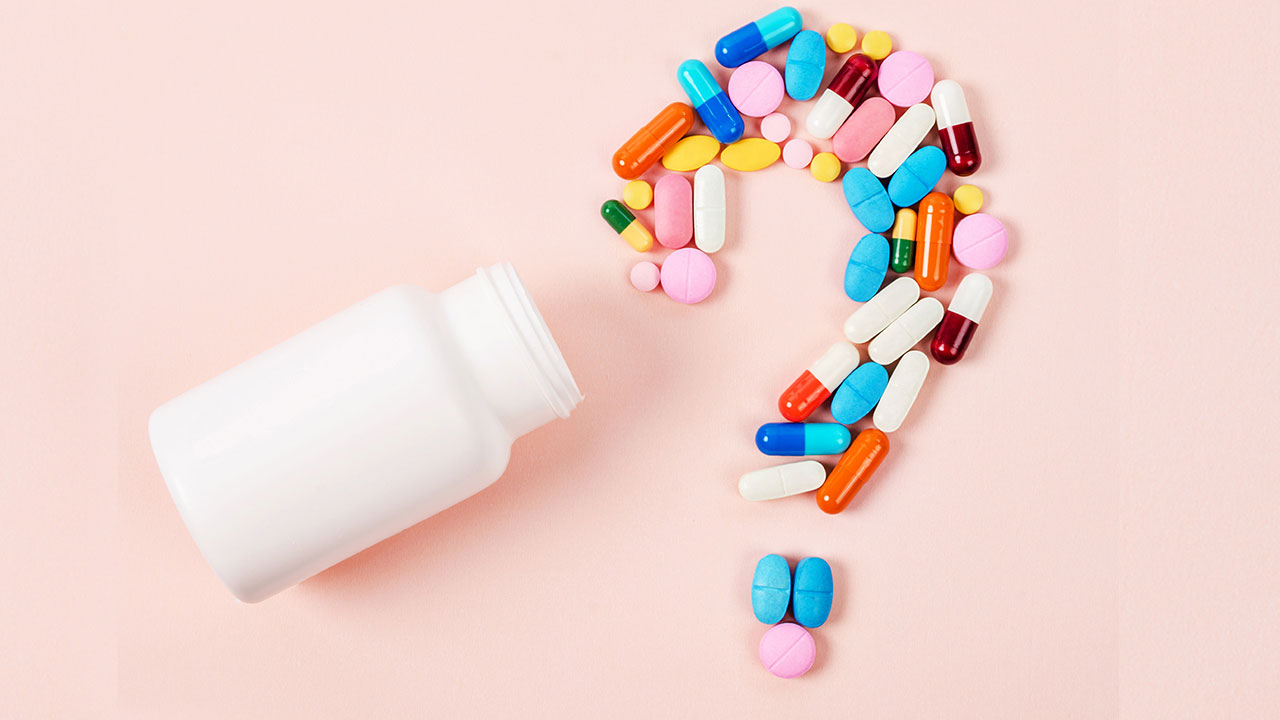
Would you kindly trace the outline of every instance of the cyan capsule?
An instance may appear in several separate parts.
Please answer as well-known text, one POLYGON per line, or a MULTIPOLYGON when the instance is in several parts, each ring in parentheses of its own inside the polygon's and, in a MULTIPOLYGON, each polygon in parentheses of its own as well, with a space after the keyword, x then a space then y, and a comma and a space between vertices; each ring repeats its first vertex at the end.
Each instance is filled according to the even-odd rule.
POLYGON ((780 622, 785 615, 791 600, 792 589, 791 572, 789 565, 785 558, 775 554, 763 556, 758 563, 753 577, 752 592, 752 605, 754 614, 760 622, 771 625, 780 622))
POLYGON ((792 613, 797 623, 808 628, 816 628, 825 623, 829 616, 833 600, 833 580, 831 568, 823 558, 809 557, 801 560, 796 567, 793 586, 792 613))
POLYGON ((843 191, 847 203, 857 219, 869 232, 878 233, 888 231, 892 226, 895 215, 893 205, 880 179, 865 167, 854 167, 847 172, 842 182, 843 191))
POLYGON ((849 430, 843 425, 835 423, 768 423, 761 426, 757 432, 755 440, 758 449, 766 455, 781 456, 830 455, 843 453, 850 445, 852 439, 849 430))
POLYGON ((788 96, 798 101, 806 101, 812 98, 821 87, 825 66, 827 50, 823 36, 816 31, 806 30, 797 34, 791 42, 785 62, 785 85, 788 96))
POLYGON ((756 21, 748 24, 721 38, 716 45, 715 55, 719 63, 726 68, 735 68, 753 59, 793 37, 801 30, 803 21, 800 12, 792 7, 784 6, 756 21))
POLYGON ((724 144, 730 144, 740 139, 745 129, 743 118, 705 65, 700 60, 690 59, 680 64, 677 74, 678 80, 703 122, 718 141, 724 144))
POLYGON ((889 374, 883 366, 873 362, 868 362, 859 366, 841 383, 833 397, 831 405, 832 416, 837 422, 848 425, 856 422, 866 416, 878 403, 888 383, 889 374))
POLYGON ((890 178, 887 189, 891 201, 898 207, 907 207, 917 205, 925 195, 932 191, 947 169, 946 156, 939 147, 930 145, 917 150, 909 156, 890 178))
POLYGON ((882 236, 876 233, 870 233, 861 238, 851 253, 847 265, 844 278, 844 288, 848 297, 857 302, 867 302, 879 291, 888 269, 890 250, 888 241, 882 236))

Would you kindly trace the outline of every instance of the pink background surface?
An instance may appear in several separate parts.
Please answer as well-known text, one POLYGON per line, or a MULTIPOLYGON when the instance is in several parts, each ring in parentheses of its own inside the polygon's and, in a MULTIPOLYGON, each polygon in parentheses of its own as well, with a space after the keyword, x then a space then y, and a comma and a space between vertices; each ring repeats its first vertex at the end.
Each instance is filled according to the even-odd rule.
POLYGON ((0 388, 1 709, 6 717, 209 717, 1264 717, 1280 705, 1277 529, 1277 242, 1266 227, 1275 204, 1274 35, 1280 15, 1275 3, 1113 3, 1058 5, 989 0, 925 7, 904 3, 802 5, 808 28, 883 29, 966 87, 986 159, 975 180, 1013 235, 1010 257, 992 272, 997 294, 968 359, 932 375, 884 467, 845 515, 824 517, 809 496, 753 505, 736 496, 737 475, 766 464, 751 443, 786 384, 835 338, 853 306, 840 292, 841 269, 859 231, 838 190, 780 164, 751 177, 729 173, 730 230, 716 295, 693 309, 632 290, 625 278, 638 256, 608 232, 596 209, 623 188, 607 167, 613 149, 662 105, 681 98, 673 70, 686 56, 707 59, 718 36, 773 8, 772 3, 651 1, 638 9, 601 3, 293 4, 16 3, 0 26, 0 314, 6 339, 0 388), (514 261, 532 290, 588 398, 574 415, 518 442, 509 472, 492 489, 260 606, 237 605, 201 560, 166 492, 147 445, 145 419, 157 404, 365 296, 399 281, 440 288, 500 259, 514 261), (826 556, 835 570, 839 597, 808 677, 781 682, 759 667, 747 588, 755 559, 766 553, 826 556))

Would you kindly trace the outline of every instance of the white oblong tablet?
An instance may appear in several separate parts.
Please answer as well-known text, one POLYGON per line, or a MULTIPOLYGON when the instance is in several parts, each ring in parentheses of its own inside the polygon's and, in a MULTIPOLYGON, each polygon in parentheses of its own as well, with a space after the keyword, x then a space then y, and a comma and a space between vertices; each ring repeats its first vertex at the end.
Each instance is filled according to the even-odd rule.
POLYGON ((830 139, 855 109, 844 97, 827 88, 810 112, 806 121, 806 128, 811 135, 819 139, 830 139))
POLYGON ((920 291, 918 283, 911 277, 900 277, 882 289, 847 319, 844 325, 844 333, 849 342, 860 343, 869 341, 899 317, 919 299, 920 291))
POLYGON ((694 235, 697 248, 708 254, 717 252, 723 246, 725 239, 725 221, 726 211, 724 174, 717 166, 706 165, 697 170, 694 176, 694 235))
POLYGON ((874 411, 872 420, 876 428, 886 433, 895 431, 900 428, 915 401, 928 373, 929 363, 926 355, 920 351, 913 350, 904 355, 892 374, 884 391, 874 411))
POLYGON ((867 159, 867 168, 876 176, 882 179, 890 177, 920 144, 933 126, 935 121, 935 112, 929 105, 919 103, 910 107, 894 124, 876 146, 867 159))
POLYGON ((886 365, 895 361, 921 340, 939 324, 945 313, 943 306, 936 298, 925 297, 914 304, 873 339, 867 348, 870 359, 878 364, 886 365))
POLYGON ((746 473, 739 479, 739 491, 743 498, 750 501, 760 501, 780 498, 816 490, 824 483, 827 475, 825 467, 818 461, 806 460, 772 467, 746 473))

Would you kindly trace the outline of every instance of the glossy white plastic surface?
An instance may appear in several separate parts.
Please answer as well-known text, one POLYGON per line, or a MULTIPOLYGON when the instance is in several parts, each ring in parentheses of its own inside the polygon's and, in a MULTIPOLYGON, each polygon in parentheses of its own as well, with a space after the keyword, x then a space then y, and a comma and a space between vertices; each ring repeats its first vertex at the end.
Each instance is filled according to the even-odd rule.
POLYGON ((834 392, 848 375, 860 364, 860 355, 856 347, 847 342, 840 342, 832 346, 816 361, 807 370, 829 391, 834 392))
POLYGON ((914 403, 929 371, 929 361, 924 352, 913 350, 904 355, 891 375, 887 385, 873 413, 873 424, 882 431, 887 433, 895 431, 901 427, 914 403))
POLYGON ((806 122, 806 128, 811 136, 820 139, 830 139, 854 110, 854 106, 839 94, 827 88, 821 96, 808 115, 806 122))
POLYGON ((925 297, 918 301, 874 338, 868 346, 868 354, 871 360, 882 365, 886 365, 895 361, 931 332, 940 322, 944 314, 944 308, 938 300, 932 297, 925 297))
POLYGON ((920 103, 910 107, 895 123, 877 145, 868 158, 867 167, 876 176, 882 179, 890 177, 907 158, 915 151, 934 125, 935 117, 933 109, 928 105, 920 103))
POLYGON ((722 248, 725 241, 726 231, 726 200, 724 175, 718 166, 706 165, 697 170, 694 177, 694 234, 697 248, 708 254, 716 252, 722 248))
POLYGON ((813 491, 820 487, 826 479, 826 469, 819 461, 805 460, 749 472, 741 476, 739 483, 739 491, 743 498, 750 501, 770 500, 813 491))
POLYGON ((986 275, 979 273, 970 273, 962 279, 948 307, 950 311, 958 314, 976 323, 980 323, 993 293, 992 283, 986 275))
POLYGON ((912 277, 900 277, 882 289, 861 307, 848 317, 844 325, 844 333, 849 342, 860 343, 869 341, 900 316, 919 299, 920 291, 918 283, 912 277))
POLYGON ((972 121, 970 115, 962 88, 956 81, 948 79, 937 82, 931 93, 931 101, 936 117, 936 123, 939 130, 972 121))

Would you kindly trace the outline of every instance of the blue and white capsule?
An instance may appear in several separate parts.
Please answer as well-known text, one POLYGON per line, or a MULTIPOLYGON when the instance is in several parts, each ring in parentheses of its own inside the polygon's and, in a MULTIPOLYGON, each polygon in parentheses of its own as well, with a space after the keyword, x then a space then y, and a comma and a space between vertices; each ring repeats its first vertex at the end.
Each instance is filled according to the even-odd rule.
POLYGON ((789 6, 784 6, 756 21, 748 24, 722 37, 716 45, 715 54, 717 61, 725 68, 735 68, 755 58, 795 36, 802 28, 802 16, 798 10, 789 6))
POLYGON ((680 64, 677 75, 678 80, 704 124, 716 139, 723 144, 732 144, 742 137, 745 127, 742 117, 704 63, 694 58, 680 64))
POLYGON ((766 423, 758 429, 755 440, 758 449, 766 455, 785 456, 833 455, 842 453, 850 446, 852 439, 849 429, 843 425, 836 423, 766 423))

